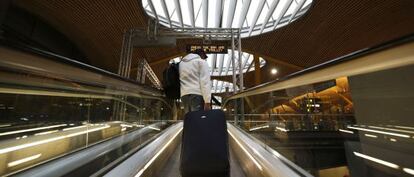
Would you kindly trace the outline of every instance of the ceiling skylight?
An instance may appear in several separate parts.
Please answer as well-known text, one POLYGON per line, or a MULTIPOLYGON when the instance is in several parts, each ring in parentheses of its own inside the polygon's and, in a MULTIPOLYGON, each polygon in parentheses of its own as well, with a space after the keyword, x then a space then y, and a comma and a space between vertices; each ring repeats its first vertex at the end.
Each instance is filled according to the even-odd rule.
POLYGON ((142 4, 147 13, 152 17, 158 19, 161 24, 167 27, 182 27, 187 28, 191 27, 206 28, 240 28, 242 33, 241 37, 248 37, 271 31, 286 25, 304 15, 309 8, 313 0, 143 0, 142 4))
MULTIPOLYGON (((228 54, 207 54, 208 57, 207 60, 209 67, 211 76, 225 76, 232 75, 233 73, 233 66, 231 60, 231 53, 230 55, 231 50, 228 50, 228 54)), ((255 67, 255 65, 253 59, 253 55, 248 53, 243 52, 242 55, 242 63, 243 73, 254 71, 255 67)), ((239 71, 239 65, 238 52, 236 51, 234 52, 236 65, 235 64, 236 71, 237 75, 239 71)), ((259 59, 260 67, 262 67, 267 63, 264 59, 260 57, 259 59)), ((179 62, 181 57, 178 57, 171 60, 175 62, 179 62)))

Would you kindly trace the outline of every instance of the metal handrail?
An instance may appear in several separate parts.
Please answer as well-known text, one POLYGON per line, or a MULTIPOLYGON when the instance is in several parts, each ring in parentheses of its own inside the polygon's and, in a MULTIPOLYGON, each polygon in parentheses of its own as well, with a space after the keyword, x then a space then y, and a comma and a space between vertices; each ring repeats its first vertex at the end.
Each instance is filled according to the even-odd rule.
MULTIPOLYGON (((138 83, 128 79, 123 78, 112 73, 97 70, 93 68, 84 68, 90 66, 66 59, 62 58, 62 61, 56 61, 59 59, 52 59, 28 52, 22 52, 17 49, 3 46, 0 46, 0 67, 3 73, 0 77, 0 82, 17 86, 17 90, 23 86, 28 86, 35 91, 45 92, 45 91, 77 94, 94 95, 105 95, 112 96, 122 95, 143 98, 155 99, 163 102, 171 108, 165 99, 164 95, 161 91, 138 83), (36 77, 28 77, 23 74, 29 74, 36 77), (85 67, 73 66, 75 65, 81 65, 85 67), (14 80, 11 76, 19 78, 14 80)), ((7 91, 7 88, 1 91, 7 91)), ((16 90, 16 87, 11 88, 16 90)))
MULTIPOLYGON (((320 113, 320 114, 315 113, 309 114, 299 114, 301 113, 295 114, 291 114, 287 113, 281 114, 276 114, 272 113, 270 114, 243 114, 245 116, 354 116, 354 114, 324 114, 320 113)), ((228 114, 229 116, 233 116, 235 115, 240 116, 241 114, 228 114)))
POLYGON ((1 68, 17 72, 18 71, 60 80, 77 82, 98 87, 106 86, 114 89, 121 90, 129 89, 146 95, 163 97, 163 93, 161 91, 151 87, 146 86, 127 78, 122 77, 111 72, 76 61, 71 59, 38 49, 25 46, 18 46, 13 43, 5 43, 1 40, 0 47, 0 66, 1 68))
POLYGON ((145 171, 145 170, 151 166, 151 164, 155 159, 171 142, 177 138, 183 127, 183 123, 181 122, 171 126, 165 130, 160 136, 145 147, 136 153, 131 156, 123 162, 104 175, 106 177, 115 177, 122 176, 126 177, 131 176, 141 176, 145 171))
POLYGON ((227 125, 230 136, 229 137, 234 139, 238 144, 248 155, 256 166, 260 169, 260 173, 264 176, 291 177, 310 177, 314 176, 309 173, 286 158, 276 151, 270 148, 262 142, 258 140, 232 124, 228 123, 227 125))
POLYGON ((155 89, 151 87, 145 86, 134 80, 122 77, 116 74, 106 70, 90 65, 80 62, 70 58, 66 57, 50 52, 41 49, 26 45, 11 41, 0 40, 0 46, 2 47, 6 47, 23 52, 33 54, 52 61, 66 64, 80 68, 98 73, 103 75, 121 80, 146 87, 149 89, 155 89))
POLYGON ((35 177, 49 177, 62 176, 74 170, 83 166, 97 158, 102 155, 106 153, 121 147, 125 144, 129 143, 146 134, 154 130, 147 127, 155 127, 164 124, 164 122, 159 122, 129 133, 106 141, 87 148, 73 153, 59 158, 39 166, 34 167, 22 172, 14 175, 20 177, 28 177, 26 176, 35 177))
POLYGON ((371 48, 366 48, 337 58, 303 70, 294 73, 279 79, 250 88, 231 96, 224 100, 223 107, 231 100, 266 93, 314 83, 321 82, 346 76, 351 76, 400 67, 414 64, 414 38, 414 34, 412 34, 395 40, 381 44, 371 48))

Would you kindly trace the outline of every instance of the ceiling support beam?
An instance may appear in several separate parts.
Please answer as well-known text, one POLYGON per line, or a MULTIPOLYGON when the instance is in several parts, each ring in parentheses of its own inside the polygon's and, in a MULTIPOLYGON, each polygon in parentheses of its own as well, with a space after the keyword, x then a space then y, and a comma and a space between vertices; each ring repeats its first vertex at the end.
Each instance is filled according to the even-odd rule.
POLYGON ((187 2, 190 14, 190 21, 193 28, 195 27, 195 22, 194 7, 193 0, 187 0, 187 2))
POLYGON ((279 17, 278 15, 277 19, 274 24, 273 29, 274 31, 277 27, 277 26, 281 20, 284 16, 291 5, 293 1, 294 0, 287 0, 287 1, 285 5, 281 11, 279 17))
POLYGON ((230 28, 232 25, 234 18, 234 12, 235 14, 237 0, 230 0, 229 5, 228 13, 227 18, 226 24, 223 26, 226 28, 230 28))
POLYGON ((215 13, 216 15, 214 27, 216 28, 220 27, 221 21, 222 23, 223 9, 223 0, 217 0, 216 5, 216 9, 215 13))
POLYGON ((260 30, 260 34, 262 33, 264 29, 266 24, 267 24, 269 20, 272 16, 279 2, 279 0, 274 0, 270 6, 269 9, 268 13, 267 13, 264 21, 261 26, 260 30))
MULTIPOLYGON (((250 25, 250 30, 249 28, 248 36, 251 36, 252 33, 254 28, 261 13, 265 4, 266 0, 260 0, 259 4, 257 8, 252 21, 250 25)), ((265 24, 264 22, 263 24, 265 24)))
POLYGON ((248 11, 248 10, 250 6, 251 0, 244 0, 243 2, 242 9, 239 20, 238 24, 238 28, 242 28, 243 24, 246 19, 246 18, 248 11))
POLYGON ((172 27, 172 25, 170 17, 167 6, 165 0, 161 0, 161 4, 165 15, 167 20, 170 27, 171 29, 172 27))
POLYGON ((184 26, 182 14, 181 7, 179 0, 174 0, 175 5, 177 14, 179 21, 181 27, 183 28, 184 26))
POLYGON ((157 22, 159 22, 158 14, 157 13, 153 3, 152 0, 148 0, 148 5, 149 5, 152 12, 153 12, 154 16, 155 17, 157 22))
POLYGON ((306 1, 307 0, 300 0, 298 4, 291 15, 291 16, 288 22, 289 23, 293 20, 296 15, 303 6, 306 1))
POLYGON ((203 20, 203 27, 206 28, 208 27, 208 12, 209 0, 203 0, 202 3, 203 20))

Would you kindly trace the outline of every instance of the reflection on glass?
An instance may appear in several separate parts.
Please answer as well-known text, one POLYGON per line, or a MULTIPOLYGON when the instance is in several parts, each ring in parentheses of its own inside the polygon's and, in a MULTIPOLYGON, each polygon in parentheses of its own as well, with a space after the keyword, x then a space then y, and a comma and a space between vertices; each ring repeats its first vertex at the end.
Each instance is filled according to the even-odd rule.
MULTIPOLYGON (((279 157, 283 156, 315 176, 322 177, 338 176, 342 177, 359 176, 405 176, 414 175, 413 157, 414 127, 411 121, 401 115, 407 116, 412 107, 408 108, 412 101, 406 102, 413 99, 411 87, 395 80, 391 81, 383 81, 387 86, 376 80, 384 78, 384 72, 389 76, 392 71, 380 71, 380 72, 365 76, 344 77, 329 81, 293 88, 256 95, 244 98, 245 109, 244 119, 239 122, 240 127, 269 147, 277 151, 275 155, 279 157), (381 101, 389 101, 388 105, 381 101)), ((230 120, 234 119, 234 100, 225 108, 230 120)), ((239 112, 237 118, 241 118, 239 112)))
MULTIPOLYGON (((0 165, 0 175, 12 174, 21 170, 51 159, 57 158, 70 153, 110 139, 134 130, 140 129, 154 122, 169 119, 170 113, 169 107, 159 100, 130 97, 126 98, 128 104, 123 104, 124 112, 120 111, 118 117, 114 113, 114 107, 116 100, 110 99, 86 98, 40 95, 0 93, 0 158, 2 162, 0 165), (122 121, 115 119, 122 117, 122 121)), ((140 138, 138 142, 134 142, 130 145, 125 145, 123 150, 130 150, 165 128, 164 126, 154 126, 146 127, 153 131, 145 137, 140 138)), ((120 156, 113 154, 106 159, 115 159, 120 156)), ((98 162, 104 165, 110 162, 98 162)))

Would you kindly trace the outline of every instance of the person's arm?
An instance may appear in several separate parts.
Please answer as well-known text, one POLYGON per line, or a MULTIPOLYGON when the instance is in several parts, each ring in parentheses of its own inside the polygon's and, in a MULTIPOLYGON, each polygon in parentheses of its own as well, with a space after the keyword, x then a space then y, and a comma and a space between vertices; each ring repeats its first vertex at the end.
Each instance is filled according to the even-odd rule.
POLYGON ((209 110, 211 105, 211 80, 210 76, 208 63, 204 60, 200 62, 200 83, 201 91, 205 104, 204 108, 206 109, 204 110, 209 110))

